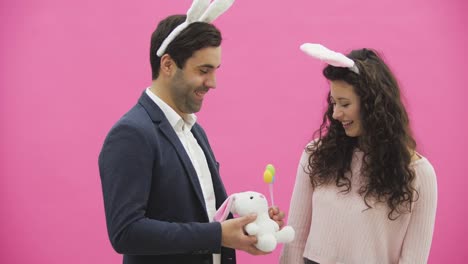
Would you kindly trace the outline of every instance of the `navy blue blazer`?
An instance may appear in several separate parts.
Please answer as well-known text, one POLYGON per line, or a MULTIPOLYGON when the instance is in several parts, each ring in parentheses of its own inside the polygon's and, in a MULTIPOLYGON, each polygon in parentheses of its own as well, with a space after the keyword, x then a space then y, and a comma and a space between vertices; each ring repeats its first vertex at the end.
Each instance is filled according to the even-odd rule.
MULTIPOLYGON (((182 144, 161 109, 143 92, 137 104, 112 127, 106 138, 99 156, 99 168, 103 192, 107 229, 112 246, 119 253, 124 254, 123 264, 137 264, 212 263, 212 253, 222 253, 222 264, 235 264, 235 250, 221 247, 221 224, 216 222, 209 223, 202 192, 196 172, 182 144)), ((204 131, 199 124, 192 126, 192 132, 205 154, 211 174, 216 198, 217 209, 227 197, 224 187, 219 175, 219 164, 216 160, 204 131)))

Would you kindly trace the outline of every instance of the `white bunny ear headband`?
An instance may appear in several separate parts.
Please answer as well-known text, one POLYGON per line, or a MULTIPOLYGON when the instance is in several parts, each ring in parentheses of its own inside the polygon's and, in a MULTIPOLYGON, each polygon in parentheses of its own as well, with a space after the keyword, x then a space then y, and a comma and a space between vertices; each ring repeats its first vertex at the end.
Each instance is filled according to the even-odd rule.
POLYGON ((359 70, 354 61, 341 53, 336 52, 329 49, 320 44, 305 43, 300 46, 300 49, 307 54, 313 57, 321 60, 332 66, 339 67, 347 68, 359 75, 359 70))
POLYGON ((164 54, 166 50, 168 45, 186 28, 192 23, 197 22, 204 22, 209 23, 215 20, 219 16, 225 12, 233 4, 234 0, 215 0, 210 4, 210 0, 194 0, 190 8, 187 13, 186 21, 181 24, 174 29, 162 43, 160 47, 157 51, 157 56, 160 57, 164 54))

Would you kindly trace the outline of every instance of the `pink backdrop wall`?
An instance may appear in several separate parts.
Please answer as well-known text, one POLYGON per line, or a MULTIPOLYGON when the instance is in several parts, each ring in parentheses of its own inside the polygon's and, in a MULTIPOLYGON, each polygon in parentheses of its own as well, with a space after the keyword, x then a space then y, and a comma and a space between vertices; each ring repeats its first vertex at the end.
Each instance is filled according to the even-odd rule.
MULTIPOLYGON (((232 9, 215 23, 224 34, 222 67, 219 72, 217 89, 209 93, 199 119, 206 129, 221 166, 221 171, 229 193, 251 189, 268 194, 267 185, 262 182, 262 171, 268 162, 276 165, 275 201, 284 211, 288 210, 297 164, 302 150, 319 124, 327 86, 320 73, 323 64, 303 55, 297 47, 304 42, 320 42, 334 49, 345 52, 357 47, 373 47, 383 52, 402 84, 420 150, 433 164, 438 175, 439 199, 434 237, 429 263, 465 263, 468 256, 467 197, 466 192, 468 163, 465 154, 467 147, 466 133, 467 68, 467 3, 462 0, 424 0, 298 1, 237 0, 232 9)), ((0 222, 0 263, 62 263, 67 258, 67 263, 120 263, 122 257, 113 251, 107 237, 97 158, 104 137, 114 122, 135 103, 141 92, 150 82, 150 69, 148 61, 149 38, 158 21, 171 13, 182 13, 190 6, 191 0, 113 1, 6 0, 0 3, 0 203, 2 215, 0 222)), ((238 253, 239 263, 277 263, 280 249, 270 255, 259 257, 238 253)))

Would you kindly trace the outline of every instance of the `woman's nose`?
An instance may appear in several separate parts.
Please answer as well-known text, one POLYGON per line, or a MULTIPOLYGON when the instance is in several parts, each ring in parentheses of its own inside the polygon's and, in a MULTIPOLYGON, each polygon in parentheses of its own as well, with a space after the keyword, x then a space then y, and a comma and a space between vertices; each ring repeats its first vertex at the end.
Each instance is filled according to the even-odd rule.
POLYGON ((333 111, 333 116, 332 114, 333 119, 338 120, 340 119, 342 115, 342 111, 339 110, 335 107, 333 111))

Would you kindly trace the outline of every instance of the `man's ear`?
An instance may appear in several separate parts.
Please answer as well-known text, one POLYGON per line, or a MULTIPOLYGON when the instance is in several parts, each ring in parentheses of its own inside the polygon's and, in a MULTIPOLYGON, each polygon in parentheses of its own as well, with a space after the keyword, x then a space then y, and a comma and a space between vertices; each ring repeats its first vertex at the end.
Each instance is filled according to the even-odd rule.
POLYGON ((170 55, 166 53, 166 54, 163 55, 160 60, 160 74, 166 75, 167 76, 171 76, 175 70, 177 66, 175 62, 171 57, 170 55))

